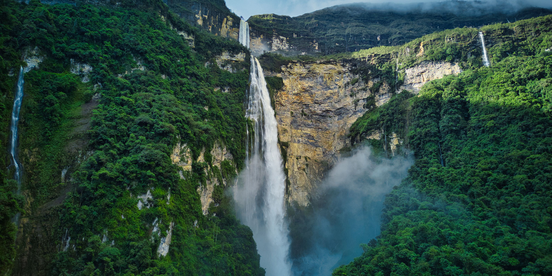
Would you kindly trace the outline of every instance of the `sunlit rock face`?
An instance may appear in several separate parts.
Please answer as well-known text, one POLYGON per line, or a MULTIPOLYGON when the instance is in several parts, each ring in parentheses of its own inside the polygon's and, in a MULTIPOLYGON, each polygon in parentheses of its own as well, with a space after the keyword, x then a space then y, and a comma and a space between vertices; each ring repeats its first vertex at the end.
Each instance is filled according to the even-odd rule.
POLYGON ((433 80, 440 79, 448 75, 455 75, 460 74, 461 70, 460 66, 456 63, 444 62, 422 62, 422 63, 410 68, 405 70, 405 77, 404 84, 400 87, 400 91, 405 90, 418 94, 422 86, 428 82, 433 80))
MULTIPOLYGON (((280 146, 283 155, 288 180, 287 187, 287 199, 289 203, 307 206, 310 201, 309 197, 330 168, 340 159, 341 152, 348 151, 350 146, 349 129, 354 122, 373 106, 380 106, 388 102, 392 95, 404 89, 417 94, 421 86, 429 81, 460 72, 458 64, 431 62, 423 63, 404 70, 405 76, 405 83, 395 91, 385 82, 376 89, 374 84, 379 83, 381 79, 362 76, 358 68, 373 62, 370 58, 361 60, 354 59, 342 61, 323 61, 307 63, 296 61, 281 67, 281 73, 268 72, 267 75, 281 77, 285 86, 274 96, 280 146)), ((395 148, 391 149, 393 154, 400 142, 392 143, 395 148)))
MULTIPOLYGON (((365 104, 368 97, 374 94, 369 89, 373 84, 374 80, 370 80, 366 83, 357 75, 350 71, 355 64, 328 61, 324 62, 307 64, 299 62, 294 62, 282 68, 282 73, 277 75, 283 79, 284 88, 275 95, 276 117, 278 121, 278 130, 281 149, 286 153, 285 167, 288 175, 288 202, 305 206, 309 204, 309 195, 319 181, 323 179, 325 172, 335 164, 339 158, 339 151, 349 146, 348 131, 352 124, 367 111, 365 104)), ((388 89, 380 89, 379 95, 387 94, 388 89)))

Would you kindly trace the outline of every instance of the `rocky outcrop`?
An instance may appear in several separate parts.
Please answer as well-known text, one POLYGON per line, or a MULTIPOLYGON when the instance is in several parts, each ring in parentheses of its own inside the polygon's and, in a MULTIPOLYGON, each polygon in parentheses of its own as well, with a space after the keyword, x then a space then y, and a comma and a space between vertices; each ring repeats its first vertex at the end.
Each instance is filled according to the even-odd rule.
MULTIPOLYGON (((443 62, 422 62, 422 63, 410 68, 405 69, 405 77, 404 82, 399 91, 406 90, 418 94, 422 86, 428 82, 433 80, 440 79, 448 75, 456 75, 461 73, 461 68, 457 63, 443 62)), ((419 46, 423 49, 423 46, 419 46)))
POLYGON ((81 82, 86 83, 90 81, 89 76, 93 69, 89 64, 75 62, 72 58, 71 61, 70 59, 71 65, 70 72, 74 74, 78 75, 82 77, 81 82))
POLYGON ((220 1, 220 3, 214 3, 203 1, 166 0, 166 3, 172 11, 194 25, 199 26, 213 34, 223 37, 238 40, 240 22, 240 18, 231 12, 225 5, 224 1, 220 1))
MULTIPOLYGON (((239 64, 243 62, 244 62, 246 57, 246 53, 243 52, 235 54, 232 54, 227 51, 223 52, 221 56, 216 56, 215 61, 217 65, 220 69, 225 70, 232 73, 236 73, 238 71, 237 66, 241 65, 239 64)), ((207 67, 210 64, 206 64, 207 67)))
MULTIPOLYGON (((203 214, 207 216, 209 207, 213 201, 212 195, 216 185, 227 185, 229 180, 221 176, 222 181, 221 182, 217 176, 217 171, 220 173, 223 161, 233 161, 233 156, 224 146, 216 142, 213 148, 209 151, 211 159, 209 166, 205 170, 207 177, 208 175, 206 182, 198 187, 197 191, 200 196, 203 214), (218 169, 213 169, 213 167, 217 167, 218 169)), ((191 172, 192 168, 193 159, 191 151, 187 145, 178 143, 171 154, 171 159, 174 164, 178 165, 181 169, 179 172, 181 178, 185 179, 184 172, 191 172)), ((205 157, 206 153, 204 148, 195 162, 201 163, 208 163, 205 157)))
POLYGON ((282 150, 286 154, 285 167, 289 181, 287 189, 288 202, 305 206, 309 204, 309 195, 319 181, 323 178, 325 173, 339 158, 339 151, 350 146, 347 137, 350 126, 368 110, 367 102, 373 97, 388 94, 388 88, 381 88, 378 93, 371 92, 370 88, 376 80, 363 81, 361 77, 352 73, 353 64, 329 61, 325 62, 306 64, 299 62, 293 62, 282 68, 282 73, 276 75, 283 79, 284 88, 275 95, 275 110, 278 123, 279 140, 282 150))
MULTIPOLYGON (((364 60, 322 61, 309 63, 291 62, 281 68, 281 73, 266 72, 266 76, 281 77, 285 86, 274 95, 276 117, 278 122, 279 141, 285 164, 285 170, 288 178, 287 189, 287 198, 289 203, 305 206, 309 205, 310 196, 327 171, 340 159, 340 152, 351 147, 348 135, 351 125, 370 108, 382 105, 389 101, 394 92, 389 84, 378 78, 362 75, 367 70, 357 70, 361 67, 369 68, 375 62, 369 58, 364 60)), ((404 89, 418 93, 421 86, 429 81, 453 74, 457 74, 461 71, 458 65, 445 62, 426 62, 404 70, 405 82, 398 92, 404 89)), ((389 146, 390 153, 394 155, 402 143, 396 134, 392 134, 389 146)), ((380 139, 382 133, 373 133, 366 139, 380 139)))

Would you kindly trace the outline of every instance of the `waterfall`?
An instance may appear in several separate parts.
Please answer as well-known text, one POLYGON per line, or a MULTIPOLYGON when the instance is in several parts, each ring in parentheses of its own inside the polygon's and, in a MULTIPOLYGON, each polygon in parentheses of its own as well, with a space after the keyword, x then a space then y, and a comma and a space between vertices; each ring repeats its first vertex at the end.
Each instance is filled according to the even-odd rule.
MULTIPOLYGON (((21 194, 21 167, 17 159, 17 152, 18 130, 18 125, 21 106, 23 96, 24 74, 24 70, 21 66, 20 70, 14 102, 12 113, 11 122, 11 143, 10 152, 15 169, 15 174, 14 178, 17 182, 17 194, 21 194)), ((13 220, 17 226, 20 214, 18 213, 13 220)))
POLYGON ((246 115, 253 123, 253 129, 247 129, 252 136, 247 146, 248 152, 246 168, 240 175, 238 184, 234 189, 234 197, 238 215, 243 223, 251 228, 261 257, 261 266, 265 268, 268 276, 284 276, 291 275, 291 267, 288 256, 290 242, 288 236, 289 232, 288 225, 285 219, 285 176, 283 171, 282 160, 277 144, 278 140, 277 124, 262 69, 257 59, 252 56, 251 61, 251 83, 248 95, 248 104, 246 115))
POLYGON ((248 24, 245 20, 241 19, 240 23, 239 38, 239 42, 244 46, 248 48, 250 47, 249 27, 248 24))
POLYGON ((486 49, 485 45, 484 36, 482 32, 480 30, 479 35, 481 41, 481 45, 483 53, 483 62, 484 66, 489 67, 490 67, 490 63, 488 58, 486 49))

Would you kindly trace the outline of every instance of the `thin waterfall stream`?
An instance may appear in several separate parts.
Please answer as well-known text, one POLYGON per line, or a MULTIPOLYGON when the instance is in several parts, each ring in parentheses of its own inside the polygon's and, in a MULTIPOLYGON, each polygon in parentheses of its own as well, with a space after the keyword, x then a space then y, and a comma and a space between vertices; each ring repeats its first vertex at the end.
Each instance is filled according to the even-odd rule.
MULTIPOLYGON (((18 128, 18 125, 23 95, 24 77, 24 68, 20 66, 19 80, 18 78, 17 89, 15 95, 13 108, 12 112, 11 123, 11 134, 10 153, 15 170, 14 178, 17 182, 17 194, 19 195, 21 192, 21 166, 18 161, 17 154, 18 128)), ((19 221, 20 213, 18 213, 13 219, 17 227, 19 221)))
POLYGON ((248 48, 250 47, 249 27, 247 22, 245 20, 241 19, 240 23, 239 36, 239 42, 244 46, 248 48))
POLYGON ((490 67, 490 61, 489 61, 485 45, 485 42, 483 33, 480 30, 479 34, 483 55, 483 62, 484 66, 489 67, 490 67))

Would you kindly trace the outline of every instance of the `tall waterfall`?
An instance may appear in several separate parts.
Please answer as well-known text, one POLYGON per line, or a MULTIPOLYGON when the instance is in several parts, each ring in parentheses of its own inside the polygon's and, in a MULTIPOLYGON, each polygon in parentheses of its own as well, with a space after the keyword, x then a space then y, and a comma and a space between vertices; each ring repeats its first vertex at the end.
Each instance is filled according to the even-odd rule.
POLYGON ((249 48, 250 46, 249 28, 248 24, 245 20, 241 19, 240 23, 239 38, 239 42, 246 47, 249 48))
POLYGON ((246 115, 254 124, 252 129, 248 129, 248 134, 252 136, 247 145, 248 151, 246 168, 240 175, 239 184, 235 186, 234 195, 238 215, 243 222, 252 229, 261 259, 261 266, 265 268, 268 276, 284 276, 291 275, 291 267, 288 257, 290 243, 288 225, 285 219, 285 205, 284 201, 285 189, 285 177, 282 165, 282 160, 277 143, 278 139, 277 124, 262 69, 257 59, 252 56, 251 61, 251 83, 248 95, 248 104, 246 115))
POLYGON ((485 45, 484 36, 482 32, 480 30, 479 35, 481 41, 481 45, 483 53, 483 62, 484 66, 489 67, 490 67, 490 63, 488 58, 486 49, 485 45))
MULTIPOLYGON (((15 175, 14 177, 17 182, 17 194, 21 194, 21 167, 18 162, 17 155, 18 127, 19 118, 23 95, 24 75, 24 70, 21 66, 20 70, 14 102, 12 113, 11 122, 11 135, 10 152, 15 169, 15 175)), ((13 220, 17 226, 20 214, 18 213, 13 220)))

